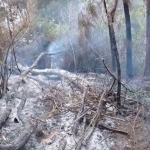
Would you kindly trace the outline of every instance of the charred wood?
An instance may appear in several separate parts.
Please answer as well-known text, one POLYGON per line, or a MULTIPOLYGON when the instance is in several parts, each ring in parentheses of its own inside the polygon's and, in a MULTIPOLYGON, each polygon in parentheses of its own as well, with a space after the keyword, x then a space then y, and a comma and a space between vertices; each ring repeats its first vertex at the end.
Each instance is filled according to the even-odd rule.
POLYGON ((4 111, 4 112, 1 113, 0 120, 0 129, 1 129, 3 125, 4 125, 8 118, 11 112, 11 109, 10 108, 6 108, 4 111))

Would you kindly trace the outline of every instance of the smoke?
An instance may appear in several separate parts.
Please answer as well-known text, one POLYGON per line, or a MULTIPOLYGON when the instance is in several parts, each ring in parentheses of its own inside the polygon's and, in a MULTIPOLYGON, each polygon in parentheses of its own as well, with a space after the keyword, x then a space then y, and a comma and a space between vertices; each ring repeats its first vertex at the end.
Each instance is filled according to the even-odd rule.
MULTIPOLYGON (((82 69, 85 70, 85 67, 88 67, 88 71, 99 70, 98 72, 103 69, 103 64, 101 64, 101 58, 103 57, 109 68, 111 68, 111 64, 110 57, 111 54, 110 49, 110 45, 106 14, 103 7, 103 3, 99 3, 99 10, 98 12, 99 18, 94 21, 90 29, 91 33, 90 36, 90 40, 85 44, 84 53, 79 45, 79 40, 78 15, 83 9, 86 16, 86 9, 82 8, 89 2, 84 0, 49 0, 51 1, 45 0, 49 3, 44 3, 42 0, 42 6, 38 11, 37 17, 40 21, 35 24, 33 23, 32 29, 33 33, 29 31, 26 37, 27 42, 23 44, 18 45, 18 51, 20 51, 20 57, 18 57, 18 60, 23 62, 23 64, 31 65, 39 54, 41 52, 46 50, 50 53, 62 52, 51 57, 51 63, 52 68, 58 68, 69 69, 74 67, 76 71, 83 71, 78 67, 83 66, 82 69), (47 23, 52 23, 50 27, 51 31, 49 31, 49 26, 45 29, 47 34, 40 28, 45 28, 46 25, 50 25, 47 23), (43 43, 48 40, 50 44, 49 44, 47 48, 43 48, 43 43), (52 28, 54 24, 59 28, 52 28), (54 37, 50 36, 54 33, 54 37), (84 59, 88 59, 85 62, 84 59), (28 42, 29 41, 34 41, 32 42, 28 42)), ((132 2, 131 8, 130 10, 132 27, 133 45, 133 60, 135 61, 134 66, 134 72, 137 74, 142 72, 143 70, 144 55, 145 53, 143 49, 145 45, 145 20, 143 6, 143 1, 139 0, 136 2, 132 2)), ((120 56, 120 59, 123 75, 125 71, 126 57, 125 32, 125 25, 122 1, 120 1, 117 11, 115 15, 115 20, 114 25, 117 43, 118 48, 120 56)))
MULTIPOLYGON (((62 1, 60 0, 56 1, 52 0, 48 4, 43 6, 38 12, 39 13, 38 17, 39 21, 36 26, 32 26, 32 30, 29 32, 25 38, 27 42, 25 43, 21 43, 18 47, 19 55, 18 59, 24 64, 31 65, 36 58, 41 52, 46 50, 50 53, 54 53, 61 52, 51 57, 51 67, 54 68, 66 68, 64 69, 71 68, 71 69, 79 66, 77 65, 85 65, 82 58, 86 56, 80 48, 78 42, 79 33, 78 22, 78 15, 86 3, 80 0, 66 0, 62 1), (50 24, 48 23, 52 23, 50 27, 50 32, 48 27, 46 30, 46 34, 54 34, 57 35, 53 38, 51 38, 51 35, 45 35, 43 32, 42 28, 50 24), (47 48, 42 47, 44 40, 49 40, 49 44, 47 48), (55 29, 55 24, 58 28, 55 29), (22 57, 26 58, 23 61, 22 57)), ((90 48, 86 55, 90 56, 94 60, 94 59, 98 60, 106 54, 108 55, 108 53, 105 49, 109 47, 108 43, 107 45, 108 39, 106 31, 95 26, 92 30, 91 38, 88 44, 90 48)), ((93 61, 91 63, 89 60, 89 65, 95 62, 93 61)), ((100 66, 95 67, 100 69, 100 66)), ((84 66, 83 69, 86 67, 88 66, 84 66)), ((97 25, 98 27, 100 23, 97 25)))
MULTIPOLYGON (((64 24, 65 28, 64 27, 62 31, 61 35, 56 38, 48 47, 48 52, 53 53, 54 53, 61 52, 57 54, 52 56, 51 59, 51 67, 54 68, 61 68, 63 67, 65 62, 64 58, 66 54, 67 53, 71 53, 75 54, 76 53, 75 51, 79 49, 78 44, 78 21, 77 23, 78 17, 78 13, 80 5, 81 2, 73 0, 71 1, 66 1, 65 3, 61 3, 61 7, 58 8, 60 8, 59 13, 54 11, 53 13, 53 17, 55 18, 52 19, 54 22, 63 26, 64 24)), ((76 60, 71 60, 74 61, 76 60)))
POLYGON ((51 68, 61 68, 61 66, 63 62, 64 59, 63 58, 64 54, 67 49, 68 45, 68 44, 67 40, 68 41, 67 37, 62 37, 64 38, 58 39, 56 40, 49 45, 47 50, 48 50, 49 53, 56 53, 56 54, 51 56, 51 68))

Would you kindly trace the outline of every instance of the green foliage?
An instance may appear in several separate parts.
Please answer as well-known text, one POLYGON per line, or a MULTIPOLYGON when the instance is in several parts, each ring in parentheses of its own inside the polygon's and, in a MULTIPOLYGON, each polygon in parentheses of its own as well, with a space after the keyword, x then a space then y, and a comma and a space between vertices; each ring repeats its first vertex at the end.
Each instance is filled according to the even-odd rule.
POLYGON ((53 40, 62 36, 65 30, 66 26, 64 23, 64 25, 62 24, 57 24, 51 21, 49 22, 45 22, 42 27, 44 32, 45 36, 50 38, 53 39, 53 40))

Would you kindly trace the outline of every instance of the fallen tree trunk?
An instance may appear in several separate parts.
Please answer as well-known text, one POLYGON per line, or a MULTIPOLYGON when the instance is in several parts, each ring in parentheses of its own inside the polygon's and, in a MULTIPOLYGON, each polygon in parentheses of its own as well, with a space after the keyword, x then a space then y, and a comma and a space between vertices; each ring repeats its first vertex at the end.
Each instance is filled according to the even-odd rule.
POLYGON ((11 144, 4 145, 0 144, 0 150, 11 150, 12 146, 11 144))
POLYGON ((20 150, 26 145, 29 140, 31 136, 34 132, 37 127, 37 123, 38 125, 37 121, 33 126, 33 124, 26 128, 22 134, 14 141, 13 148, 10 150, 20 150))
POLYGON ((7 108, 4 110, 5 111, 1 113, 0 118, 0 129, 1 129, 3 125, 4 125, 8 118, 11 112, 11 109, 10 108, 7 108))
POLYGON ((128 135, 130 134, 126 131, 120 129, 114 128, 116 127, 106 126, 107 125, 100 123, 102 124, 98 124, 98 127, 101 128, 112 131, 113 132, 120 133, 121 134, 128 135))
POLYGON ((31 136, 34 132, 37 127, 37 123, 38 125, 37 121, 33 126, 33 124, 29 126, 25 129, 24 128, 24 132, 13 142, 12 141, 13 144, 4 145, 0 145, 0 150, 21 150, 26 145, 29 140, 31 136))
POLYGON ((61 50, 60 52, 52 53, 41 53, 36 59, 30 67, 21 74, 21 75, 24 79, 25 75, 26 77, 28 73, 32 71, 42 57, 42 56, 47 55, 55 55, 61 53, 61 50))
POLYGON ((47 55, 55 55, 60 53, 62 52, 58 52, 54 53, 41 53, 36 59, 30 67, 25 70, 21 73, 19 78, 17 79, 12 88, 13 89, 9 91, 7 95, 7 99, 6 97, 7 101, 8 102, 9 97, 8 96, 10 93, 11 92, 18 88, 25 77, 31 72, 32 72, 32 71, 42 57, 42 56, 47 55))
POLYGON ((77 88, 81 90, 83 92, 85 88, 89 85, 91 85, 91 83, 89 82, 80 75, 75 74, 65 70, 59 69, 47 69, 43 70, 33 69, 32 73, 38 75, 38 74, 51 75, 57 75, 64 78, 70 82, 77 88))

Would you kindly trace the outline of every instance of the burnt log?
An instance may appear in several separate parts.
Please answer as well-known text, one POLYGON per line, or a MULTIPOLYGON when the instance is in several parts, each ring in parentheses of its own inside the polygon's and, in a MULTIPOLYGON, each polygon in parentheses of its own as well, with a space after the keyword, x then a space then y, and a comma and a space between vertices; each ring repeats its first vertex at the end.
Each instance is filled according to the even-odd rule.
POLYGON ((8 118, 11 112, 11 109, 9 108, 7 108, 1 113, 0 118, 0 129, 1 129, 3 125, 4 125, 8 118))
POLYGON ((25 128, 24 131, 16 140, 11 143, 13 144, 9 144, 5 145, 0 144, 0 150, 19 150, 23 149, 25 145, 26 145, 29 140, 31 136, 34 132, 36 130, 37 126, 38 123, 36 122, 33 126, 33 124, 27 127, 26 126, 26 130, 25 128))

